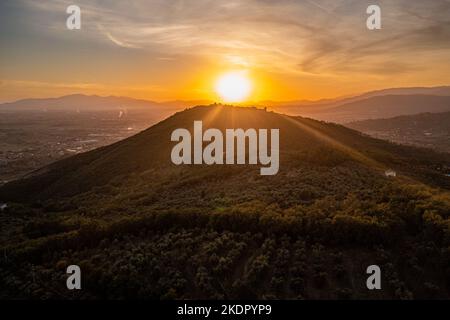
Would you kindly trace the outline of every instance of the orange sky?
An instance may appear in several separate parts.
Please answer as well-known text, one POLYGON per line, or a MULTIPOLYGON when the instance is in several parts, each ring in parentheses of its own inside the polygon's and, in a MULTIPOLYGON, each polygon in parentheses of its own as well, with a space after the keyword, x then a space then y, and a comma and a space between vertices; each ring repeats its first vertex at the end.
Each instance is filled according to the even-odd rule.
POLYGON ((65 26, 67 1, 59 0, 34 1, 26 0, 17 1, 7 0, 0 4, 1 37, 2 47, 0 54, 0 102, 32 97, 50 97, 76 93, 127 96, 159 101, 181 99, 188 100, 205 99, 218 101, 218 97, 214 90, 216 79, 229 70, 247 70, 255 88, 248 100, 313 100, 341 96, 390 87, 449 85, 450 69, 448 58, 450 54, 450 3, 443 0, 428 2, 412 0, 381 1, 383 29, 375 31, 367 31, 365 10, 370 1, 313 1, 199 0, 192 2, 178 0, 126 1, 76 1, 82 10, 82 29, 70 32, 65 26))

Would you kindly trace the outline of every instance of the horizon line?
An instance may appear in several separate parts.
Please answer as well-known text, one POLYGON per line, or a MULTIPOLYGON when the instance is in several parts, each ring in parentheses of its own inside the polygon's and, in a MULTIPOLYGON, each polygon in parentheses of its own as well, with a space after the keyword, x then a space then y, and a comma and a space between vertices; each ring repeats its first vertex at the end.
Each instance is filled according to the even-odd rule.
MULTIPOLYGON (((281 103, 286 104, 294 102, 297 103, 317 103, 336 100, 355 98, 366 94, 375 93, 387 90, 418 89, 427 89, 450 88, 450 84, 442 84, 444 85, 429 86, 386 87, 382 89, 369 90, 351 94, 318 99, 314 100, 310 99, 302 99, 278 100, 270 99, 253 101, 251 100, 235 104, 239 105, 250 105, 264 103, 281 103)), ((79 93, 80 92, 57 96, 51 96, 43 98, 38 98, 34 97, 24 98, 8 101, 1 101, 0 105, 15 103, 27 100, 35 100, 58 99, 73 96, 95 97, 102 98, 119 98, 132 99, 138 101, 142 101, 160 104, 166 104, 178 102, 194 102, 227 104, 227 102, 219 101, 215 101, 211 99, 198 99, 194 98, 190 99, 167 99, 161 100, 145 99, 131 96, 113 95, 114 94, 106 95, 79 93)))

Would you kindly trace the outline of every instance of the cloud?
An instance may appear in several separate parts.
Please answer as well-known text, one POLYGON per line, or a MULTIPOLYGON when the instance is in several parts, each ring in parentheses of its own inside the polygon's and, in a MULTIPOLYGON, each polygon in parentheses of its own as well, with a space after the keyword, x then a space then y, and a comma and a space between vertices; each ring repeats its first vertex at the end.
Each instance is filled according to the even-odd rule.
POLYGON ((112 42, 120 47, 127 48, 133 48, 135 49, 140 48, 139 46, 132 44, 127 43, 118 39, 111 34, 111 33, 107 31, 99 24, 98 25, 98 29, 112 42))
MULTIPOLYGON (((370 70, 384 74, 397 72, 414 66, 415 56, 432 54, 437 51, 450 51, 450 2, 445 0, 425 1, 414 0, 378 1, 382 9, 383 30, 369 31, 365 28, 366 8, 373 1, 363 0, 308 0, 304 1, 290 0, 200 0, 192 1, 176 0, 128 1, 78 0, 78 4, 82 9, 83 36, 92 38, 99 43, 113 43, 120 47, 147 51, 157 59, 161 56, 189 55, 206 56, 212 59, 220 59, 236 64, 229 57, 238 57, 243 61, 251 61, 252 66, 280 72, 308 75, 317 74, 338 75, 342 72, 366 72, 370 70), (370 68, 367 64, 376 58, 381 62, 388 61, 393 68, 374 67, 370 68), (351 63, 351 68, 342 66, 351 63)), ((43 26, 47 22, 45 13, 54 15, 71 2, 67 0, 54 0, 42 1, 20 0, 29 7, 41 13, 43 26)), ((66 35, 63 25, 57 19, 61 35, 66 35)))
POLYGON ((85 91, 109 91, 113 90, 124 91, 124 90, 131 91, 160 91, 165 89, 163 87, 151 85, 135 86, 116 86, 106 85, 102 83, 91 83, 87 82, 83 83, 69 82, 49 82, 41 81, 19 80, 10 80, 0 80, 0 86, 14 88, 14 87, 18 88, 22 87, 31 88, 48 88, 67 89, 85 91))

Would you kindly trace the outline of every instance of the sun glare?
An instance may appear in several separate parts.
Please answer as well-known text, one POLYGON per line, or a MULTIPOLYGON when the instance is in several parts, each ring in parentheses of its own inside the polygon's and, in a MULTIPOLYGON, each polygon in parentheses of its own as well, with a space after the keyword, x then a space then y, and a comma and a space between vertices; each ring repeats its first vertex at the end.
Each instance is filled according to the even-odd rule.
POLYGON ((216 84, 215 89, 217 93, 224 102, 240 102, 244 101, 250 95, 252 88, 251 82, 247 75, 245 71, 233 71, 225 74, 218 78, 216 84))

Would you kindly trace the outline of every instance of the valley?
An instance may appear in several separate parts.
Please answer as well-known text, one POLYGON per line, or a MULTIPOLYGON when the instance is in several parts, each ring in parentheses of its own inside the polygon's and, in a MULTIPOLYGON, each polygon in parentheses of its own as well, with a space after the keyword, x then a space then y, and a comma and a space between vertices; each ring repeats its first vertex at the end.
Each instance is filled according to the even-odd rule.
POLYGON ((160 119, 144 112, 122 114, 118 111, 99 111, 95 112, 57 111, 50 112, 38 111, 0 111, 0 185, 19 178, 33 171, 58 160, 116 142, 133 135, 160 119))
POLYGON ((416 115, 412 115, 400 116, 388 119, 366 120, 346 124, 346 126, 377 138, 394 142, 400 144, 411 145, 428 148, 443 152, 450 153, 450 112, 444 113, 424 113, 416 115))

